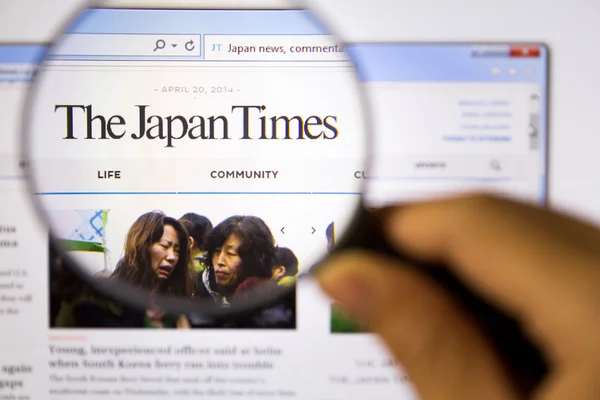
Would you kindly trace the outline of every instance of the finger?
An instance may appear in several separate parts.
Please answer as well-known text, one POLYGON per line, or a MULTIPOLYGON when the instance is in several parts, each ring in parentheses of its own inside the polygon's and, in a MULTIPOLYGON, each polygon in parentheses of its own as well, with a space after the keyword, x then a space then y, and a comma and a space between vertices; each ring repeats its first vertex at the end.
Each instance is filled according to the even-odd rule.
POLYGON ((485 207, 493 205, 503 207, 510 207, 510 212, 504 212, 503 217, 516 217, 512 219, 524 218, 529 221, 533 220, 540 230, 558 231, 563 236, 576 240, 579 246, 600 253, 600 229, 574 214, 566 211, 550 210, 526 203, 516 202, 507 197, 493 196, 481 194, 464 194, 442 199, 437 199, 400 207, 390 207, 374 211, 384 222, 388 221, 387 227, 397 225, 392 220, 405 210, 419 209, 421 214, 430 212, 434 209, 445 209, 447 215, 449 210, 455 213, 460 210, 460 215, 455 216, 457 220, 465 217, 465 210, 470 209, 469 213, 474 217, 473 213, 485 207))
POLYGON ((407 269, 393 260, 372 253, 350 252, 333 256, 320 272, 318 278, 322 288, 348 312, 371 331, 380 335, 416 386, 422 399, 430 399, 512 399, 517 397, 513 387, 499 361, 485 339, 460 309, 440 288, 416 271, 407 269))
MULTIPOLYGON (((475 290, 489 297, 527 323, 534 334, 542 338, 550 350, 562 349, 564 353, 575 351, 575 347, 596 340, 591 333, 578 329, 582 321, 598 321, 597 313, 598 301, 597 288, 600 281, 599 254, 600 233, 585 224, 529 206, 501 199, 484 196, 475 196, 442 201, 436 201, 401 208, 387 213, 384 219, 384 226, 392 243, 417 257, 429 260, 442 261, 475 290), (571 336, 582 340, 564 344, 564 338, 571 336)), ((560 358, 566 354, 551 354, 560 358)), ((585 352, 585 345, 578 349, 585 352)))

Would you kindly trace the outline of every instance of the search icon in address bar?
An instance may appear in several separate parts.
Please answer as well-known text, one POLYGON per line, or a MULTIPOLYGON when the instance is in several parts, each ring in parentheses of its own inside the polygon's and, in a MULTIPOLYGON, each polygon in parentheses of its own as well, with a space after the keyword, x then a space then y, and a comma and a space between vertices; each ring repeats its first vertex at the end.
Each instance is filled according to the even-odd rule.
POLYGON ((165 41, 162 39, 158 39, 156 42, 156 46, 153 51, 156 52, 158 50, 162 50, 166 45, 165 41))
POLYGON ((186 57, 200 57, 200 35, 158 35, 136 34, 68 34, 53 51, 53 57, 68 56, 121 56, 125 57, 130 56, 167 57, 171 56, 186 57))

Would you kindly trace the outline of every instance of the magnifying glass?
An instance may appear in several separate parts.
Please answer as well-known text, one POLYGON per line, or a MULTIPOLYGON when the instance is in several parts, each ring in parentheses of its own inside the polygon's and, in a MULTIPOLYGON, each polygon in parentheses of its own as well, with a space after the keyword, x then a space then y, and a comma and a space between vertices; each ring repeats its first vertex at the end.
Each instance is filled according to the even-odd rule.
MULTIPOLYGON (((356 67, 345 48, 314 13, 295 4, 266 7, 264 2, 245 2, 243 7, 182 9, 109 8, 100 4, 83 10, 60 33, 41 62, 28 99, 23 146, 33 201, 47 227, 56 258, 99 292, 148 316, 185 315, 199 325, 244 318, 250 327, 258 319, 271 318, 275 326, 295 323, 296 291, 333 251, 359 247, 407 258, 387 245, 371 212, 368 180, 373 155, 367 105, 356 67), (148 33, 198 35, 201 54, 158 56, 153 53, 165 43, 161 38, 152 53, 139 52, 137 44, 148 33)), ((537 380, 546 371, 538 351, 525 339, 516 323, 473 295, 443 268, 425 268, 471 309, 501 349, 518 348, 506 358, 528 378, 537 380)))
POLYGON ((153 51, 160 50, 158 49, 163 49, 165 46, 166 45, 164 40, 160 39, 159 38, 156 42, 156 43, 155 47, 153 51))

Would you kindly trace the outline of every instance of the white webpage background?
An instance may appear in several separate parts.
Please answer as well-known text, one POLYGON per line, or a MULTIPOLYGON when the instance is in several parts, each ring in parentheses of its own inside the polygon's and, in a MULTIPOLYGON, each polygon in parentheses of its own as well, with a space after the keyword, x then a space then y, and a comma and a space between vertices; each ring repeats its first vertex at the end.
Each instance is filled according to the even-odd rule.
MULTIPOLYGON (((597 91, 600 86, 600 56, 594 51, 600 32, 596 19, 600 12, 600 4, 590 0, 562 1, 550 4, 546 1, 534 0, 516 6, 513 2, 470 0, 449 3, 432 0, 417 2, 406 0, 383 1, 333 0, 320 0, 314 3, 324 11, 335 28, 349 41, 545 41, 551 52, 551 78, 549 198, 552 204, 600 221, 600 178, 596 178, 595 171, 600 169, 597 153, 600 148, 600 122, 597 117, 600 104, 597 91)), ((26 41, 37 42, 49 40, 54 30, 80 1, 66 0, 62 2, 21 0, 2 3, 0 41, 26 41)), ((36 354, 47 355, 47 309, 38 307, 21 311, 29 317, 17 325, 3 326, 4 343, 9 349, 16 338, 10 358, 2 357, 5 362, 21 363, 25 354, 29 354, 28 363, 36 354)), ((5 262, 39 267, 39 280, 32 281, 34 292, 47 291, 45 242, 30 220, 30 211, 16 206, 26 200, 20 199, 2 212, 3 221, 21 226, 22 254, 5 262)), ((337 347, 337 367, 340 372, 361 354, 348 354, 347 349, 357 349, 363 339, 358 337, 337 337, 324 345, 337 347)), ((258 332, 248 332, 243 335, 235 332, 223 332, 220 340, 250 342, 263 336, 258 332)), ((119 334, 120 340, 141 343, 152 340, 151 336, 132 331, 119 334)), ((285 358, 280 366, 303 371, 315 369, 313 365, 321 365, 322 359, 313 358, 310 365, 285 365, 285 358)), ((290 345, 287 353, 292 359, 305 349, 290 345)), ((198 330, 184 335, 191 344, 197 339, 198 330)), ((312 334, 327 337, 327 325, 323 324, 320 331, 312 334)), ((316 380, 310 383, 316 391, 325 382, 316 380)), ((41 387, 37 398, 45 398, 46 389, 41 387)), ((341 393, 327 398, 344 398, 346 393, 341 393)), ((372 350, 365 346, 367 358, 372 350)), ((297 333, 287 332, 290 337, 297 333)))

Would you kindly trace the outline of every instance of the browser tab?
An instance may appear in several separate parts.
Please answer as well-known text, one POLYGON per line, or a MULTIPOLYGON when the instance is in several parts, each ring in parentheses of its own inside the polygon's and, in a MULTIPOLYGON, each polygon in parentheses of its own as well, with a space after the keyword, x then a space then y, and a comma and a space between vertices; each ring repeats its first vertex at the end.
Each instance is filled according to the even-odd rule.
POLYGON ((331 37, 326 35, 205 35, 205 60, 242 61, 346 61, 343 46, 333 42, 331 37))

